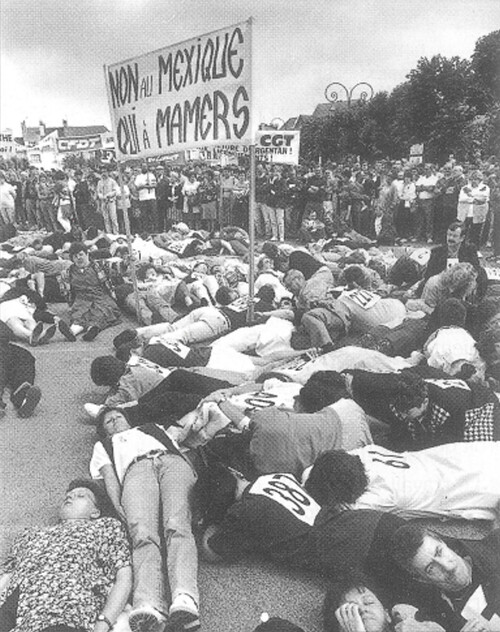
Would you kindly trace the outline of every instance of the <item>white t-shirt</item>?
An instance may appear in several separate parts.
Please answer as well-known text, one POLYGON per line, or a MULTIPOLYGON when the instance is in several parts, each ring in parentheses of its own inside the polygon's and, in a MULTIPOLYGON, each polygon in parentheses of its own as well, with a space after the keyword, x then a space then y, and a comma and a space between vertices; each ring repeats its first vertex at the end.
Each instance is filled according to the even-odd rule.
MULTIPOLYGON (((141 431, 137 428, 133 428, 116 434, 111 437, 116 471, 120 482, 122 484, 128 468, 136 457, 143 455, 155 450, 167 451, 165 446, 154 437, 141 431)), ((93 479, 102 479, 101 468, 106 465, 113 465, 102 443, 98 441, 94 446, 93 452, 90 464, 90 474, 93 479)))
POLYGON ((19 318, 22 320, 32 320, 34 308, 30 307, 25 296, 20 296, 20 297, 0 303, 0 321, 7 323, 12 318, 19 318))
POLYGON ((495 519, 494 509, 500 500, 500 479, 498 465, 500 461, 500 442, 470 442, 443 445, 421 451, 397 453, 378 446, 369 446, 349 452, 361 458, 369 481, 368 488, 351 507, 355 509, 375 509, 398 514, 405 517, 442 516, 449 518, 480 519, 495 519))
POLYGON ((156 179, 153 174, 149 172, 145 174, 142 173, 137 175, 134 182, 135 185, 138 190, 139 201, 153 200, 156 199, 156 194, 155 190, 156 184, 156 179))
POLYGON ((7 182, 0 184, 0 206, 4 208, 15 209, 16 188, 7 182))
POLYGON ((457 374, 460 370, 463 363, 466 362, 474 365, 484 376, 484 363, 481 358, 477 349, 476 342, 472 336, 464 329, 459 327, 444 327, 437 330, 426 342, 423 350, 426 357, 428 365, 434 368, 440 369, 452 376, 457 374))

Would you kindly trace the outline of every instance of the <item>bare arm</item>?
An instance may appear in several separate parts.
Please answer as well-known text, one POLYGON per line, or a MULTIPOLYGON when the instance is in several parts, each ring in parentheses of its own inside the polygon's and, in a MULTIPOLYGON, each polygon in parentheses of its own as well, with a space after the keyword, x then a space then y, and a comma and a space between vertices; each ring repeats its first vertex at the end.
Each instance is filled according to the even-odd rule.
POLYGON ((104 480, 106 491, 112 502, 115 509, 122 518, 125 518, 125 514, 121 502, 121 486, 113 467, 111 464, 105 464, 99 470, 104 480))
MULTIPOLYGON (((128 600, 132 586, 132 570, 131 566, 126 566, 119 569, 116 576, 115 582, 107 598, 104 608, 100 614, 104 615, 113 626, 116 621, 123 610, 128 600)), ((96 621, 94 628, 94 632, 107 632, 109 628, 108 624, 104 621, 96 621)))

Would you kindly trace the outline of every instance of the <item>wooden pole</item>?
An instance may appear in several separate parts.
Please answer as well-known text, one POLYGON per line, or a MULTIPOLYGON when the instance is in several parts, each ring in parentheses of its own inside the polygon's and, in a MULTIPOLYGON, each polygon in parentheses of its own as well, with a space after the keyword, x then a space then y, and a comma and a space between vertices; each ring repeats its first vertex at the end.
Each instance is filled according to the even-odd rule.
POLYGON ((130 272, 133 288, 135 303, 137 317, 140 324, 143 324, 141 320, 140 311, 139 295, 135 263, 135 257, 132 245, 132 237, 130 229, 130 223, 127 205, 126 204, 127 200, 125 191, 125 187, 121 165, 121 161, 117 160, 119 185, 121 192, 121 201, 128 247, 130 258, 130 272))
POLYGON ((253 143, 249 146, 250 155, 250 180, 249 203, 249 300, 250 298, 247 315, 247 320, 250 325, 253 325, 254 315, 255 278, 255 218, 256 214, 255 203, 256 158, 255 149, 255 144, 253 143))

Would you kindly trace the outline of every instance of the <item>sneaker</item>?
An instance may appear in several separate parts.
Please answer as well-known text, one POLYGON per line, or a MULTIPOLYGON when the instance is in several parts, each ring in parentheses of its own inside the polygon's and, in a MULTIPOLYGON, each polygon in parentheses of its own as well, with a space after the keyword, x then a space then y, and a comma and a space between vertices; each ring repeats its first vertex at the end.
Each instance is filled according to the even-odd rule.
POLYGON ((88 328, 84 334, 83 333, 82 339, 87 342, 93 341, 97 336, 99 333, 99 328, 95 325, 93 325, 88 328))
POLYGON ((148 605, 146 605, 135 608, 130 612, 128 622, 131 632, 161 632, 164 628, 166 621, 165 616, 153 607, 148 605))
POLYGON ((180 594, 175 598, 170 607, 169 612, 169 629, 182 631, 182 630, 191 632, 200 629, 200 622, 198 608, 194 600, 190 595, 184 594, 180 594))
POLYGON ((55 334, 57 330, 57 326, 55 324, 51 324, 42 334, 39 338, 38 343, 40 345, 47 343, 55 334))
POLYGON ((30 339, 30 345, 33 346, 37 346, 41 337, 43 333, 43 324, 42 322, 38 322, 34 328, 31 334, 30 339))
POLYGON ((75 342, 77 338, 76 337, 74 333, 72 332, 70 327, 65 321, 61 320, 59 320, 58 325, 59 332, 61 333, 66 340, 71 342, 75 342))
POLYGON ((25 418, 31 416, 40 400, 42 395, 41 390, 38 386, 29 386, 24 395, 23 400, 21 404, 18 408, 18 416, 25 418))
POLYGON ((102 405, 99 405, 91 403, 87 403, 83 405, 86 412, 90 417, 94 419, 96 418, 103 407, 102 405))

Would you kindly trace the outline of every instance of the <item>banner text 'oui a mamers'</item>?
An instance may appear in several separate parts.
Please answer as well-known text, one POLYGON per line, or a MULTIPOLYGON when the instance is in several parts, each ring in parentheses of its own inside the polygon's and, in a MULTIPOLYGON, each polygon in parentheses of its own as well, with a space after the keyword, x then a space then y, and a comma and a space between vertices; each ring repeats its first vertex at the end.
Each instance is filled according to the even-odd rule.
POLYGON ((251 94, 250 81, 251 47, 249 21, 144 55, 106 68, 106 79, 110 109, 114 125, 116 149, 119 157, 153 157, 164 153, 198 146, 250 141, 251 94))

